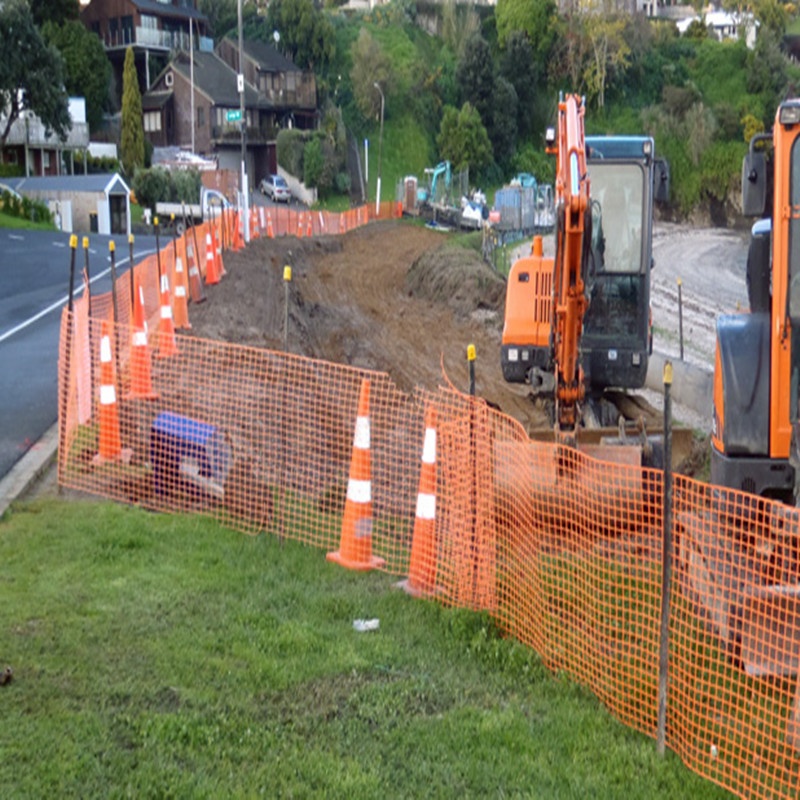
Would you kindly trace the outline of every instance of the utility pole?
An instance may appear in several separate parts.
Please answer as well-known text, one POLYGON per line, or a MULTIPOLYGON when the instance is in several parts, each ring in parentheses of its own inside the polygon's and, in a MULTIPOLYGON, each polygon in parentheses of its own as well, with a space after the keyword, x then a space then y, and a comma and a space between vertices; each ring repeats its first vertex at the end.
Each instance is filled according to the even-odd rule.
POLYGON ((246 160, 246 125, 244 68, 243 45, 243 23, 242 0, 238 0, 237 6, 238 18, 239 71, 237 77, 237 87, 240 95, 241 157, 241 183, 244 236, 245 242, 250 242, 249 217, 249 193, 246 160))
POLYGON ((381 180, 382 143, 383 135, 384 113, 384 105, 385 101, 384 94, 378 82, 374 82, 374 87, 378 89, 381 97, 380 118, 379 153, 376 199, 376 216, 378 216, 380 212, 381 180))

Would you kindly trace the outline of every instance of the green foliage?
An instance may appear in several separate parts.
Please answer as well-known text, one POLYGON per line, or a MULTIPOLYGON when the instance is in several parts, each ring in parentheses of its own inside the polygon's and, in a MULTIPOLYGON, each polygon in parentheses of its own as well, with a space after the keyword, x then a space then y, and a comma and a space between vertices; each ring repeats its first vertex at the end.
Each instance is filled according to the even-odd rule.
POLYGON ((140 206, 155 211, 157 202, 168 202, 192 204, 199 203, 202 187, 202 181, 199 171, 193 169, 181 170, 168 170, 162 166, 148 169, 138 169, 133 177, 132 188, 140 206))
POLYGON ((12 125, 19 117, 22 111, 28 109, 38 116, 48 131, 54 131, 60 138, 65 138, 71 127, 67 94, 64 88, 64 70, 63 61, 57 49, 46 44, 35 24, 29 6, 25 0, 7 0, 0 8, 0 109, 4 109, 5 123, 0 122, 0 151, 5 143, 12 125))
POLYGON ((32 16, 37 26, 42 27, 47 23, 61 25, 69 21, 75 21, 79 18, 80 6, 79 0, 29 0, 32 16))
POLYGON ((85 98, 87 119, 91 130, 97 130, 102 122, 103 113, 107 106, 109 97, 109 88, 112 72, 111 66, 100 38, 89 30, 78 20, 67 22, 60 26, 48 22, 43 29, 45 40, 58 49, 64 60, 66 76, 66 89, 71 96, 81 96, 85 98))
POLYGON ((700 163, 700 183, 704 194, 718 201, 723 202, 728 198, 730 192, 738 187, 741 175, 741 168, 742 160, 747 151, 748 147, 743 141, 728 141, 726 142, 714 142, 704 151, 700 163))
POLYGON ((296 129, 281 129, 276 139, 276 148, 277 162, 291 174, 299 176, 303 174, 303 153, 307 136, 304 132, 296 129))
POLYGON ((8 164, 0 163, 0 177, 19 177, 24 175, 24 165, 20 164, 8 164))
MULTIPOLYGON (((238 24, 238 15, 237 0, 199 0, 198 5, 199 10, 208 18, 212 33, 216 42, 220 41, 227 33, 235 31, 238 24)), ((248 30, 248 35, 252 35, 252 31, 248 30)))
POLYGON ((20 198, 4 189, 0 194, 0 212, 9 217, 25 220, 34 223, 43 223, 48 226, 52 226, 53 222, 52 216, 46 204, 38 200, 33 200, 24 196, 20 198))
POLYGON ((352 67, 350 75, 353 95, 356 106, 365 118, 379 118, 381 106, 381 94, 374 84, 379 84, 385 96, 390 94, 390 89, 392 72, 390 60, 384 53, 380 45, 371 35, 367 28, 362 28, 358 39, 352 47, 352 67))
POLYGON ((85 151, 76 151, 74 155, 75 169, 76 173, 99 174, 103 174, 112 173, 120 171, 120 162, 116 159, 112 157, 94 157, 85 151))
POLYGON ((142 102, 135 65, 133 48, 127 47, 123 70, 123 87, 121 117, 120 160, 127 176, 134 175, 136 169, 144 166, 145 160, 142 102))
POLYGON ((315 137, 306 144, 303 154, 303 181, 307 187, 318 187, 323 168, 324 162, 321 143, 319 138, 315 137))
POLYGON ((277 30, 280 34, 279 47, 298 67, 323 70, 325 66, 334 57, 334 33, 332 24, 326 15, 314 5, 313 0, 272 0, 268 7, 266 19, 266 30, 271 31, 277 30))
POLYGON ((441 158, 450 161, 455 172, 467 169, 476 180, 483 169, 489 166, 492 158, 492 148, 489 138, 478 113, 469 103, 465 103, 460 111, 451 106, 445 107, 440 130, 437 142, 441 158))
POLYGON ((188 204, 197 204, 201 195, 202 183, 201 176, 198 170, 194 169, 187 169, 185 170, 177 170, 169 172, 170 180, 170 190, 169 199, 173 202, 182 202, 188 204))
MULTIPOLYGON (((150 169, 140 169, 135 172, 132 183, 132 188, 140 206, 154 210, 157 202, 168 202, 171 194, 171 181, 169 171, 162 167, 155 167, 150 169)), ((195 203, 199 202, 199 193, 191 202, 195 203)))
POLYGON ((557 4, 551 0, 498 0, 495 13, 498 41, 502 48, 505 44, 507 39, 514 31, 522 31, 528 36, 539 64, 547 64, 556 36, 557 4))

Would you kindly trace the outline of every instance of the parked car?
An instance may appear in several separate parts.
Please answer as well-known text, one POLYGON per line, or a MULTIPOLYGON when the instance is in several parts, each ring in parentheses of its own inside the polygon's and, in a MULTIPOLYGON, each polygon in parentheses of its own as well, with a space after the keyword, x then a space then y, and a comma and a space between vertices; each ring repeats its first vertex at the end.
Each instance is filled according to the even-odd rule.
POLYGON ((292 195, 287 183, 280 175, 272 174, 261 180, 260 187, 260 191, 275 202, 289 202, 292 195))

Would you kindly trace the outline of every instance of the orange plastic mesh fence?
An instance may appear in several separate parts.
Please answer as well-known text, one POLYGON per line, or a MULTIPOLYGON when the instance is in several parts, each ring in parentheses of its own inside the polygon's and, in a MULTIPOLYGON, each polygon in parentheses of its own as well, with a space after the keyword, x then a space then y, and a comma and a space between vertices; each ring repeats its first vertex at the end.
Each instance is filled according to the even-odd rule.
MULTIPOLYGON (((137 266, 148 308, 147 367, 134 345, 143 341, 129 321, 109 326, 110 301, 95 296, 90 319, 82 297, 61 319, 59 483, 160 511, 197 511, 247 533, 265 531, 302 541, 331 553, 355 549, 384 560, 383 570, 408 577, 408 589, 443 603, 488 611, 503 629, 534 649, 552 671, 564 672, 593 691, 618 719, 649 736, 657 735, 664 484, 662 471, 600 461, 557 445, 531 441, 515 421, 453 390, 401 392, 385 374, 259 349, 175 335, 176 354, 158 358, 155 267, 150 259, 137 266), (423 457, 432 462, 425 427, 429 409, 435 409, 435 499, 421 478, 423 457), (369 384, 368 429, 358 414, 366 380, 369 384), (369 447, 368 485, 354 451, 369 447), (133 386, 148 388, 153 397, 131 396, 133 386)), ((675 476, 673 489, 666 743, 695 771, 741 795, 791 798, 800 795, 800 605, 798 513, 792 508, 675 476)))

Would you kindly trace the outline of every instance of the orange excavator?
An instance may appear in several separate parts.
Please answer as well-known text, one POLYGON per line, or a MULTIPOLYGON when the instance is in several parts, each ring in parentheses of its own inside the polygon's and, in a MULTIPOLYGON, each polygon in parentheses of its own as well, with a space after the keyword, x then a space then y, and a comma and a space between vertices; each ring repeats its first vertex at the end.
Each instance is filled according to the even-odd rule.
POLYGON ((580 357, 580 344, 584 317, 588 303, 585 291, 584 272, 591 233, 590 181, 587 171, 584 126, 585 104, 577 95, 568 95, 559 102, 556 141, 548 143, 550 153, 555 143, 556 167, 555 193, 556 199, 556 253, 553 266, 553 301, 552 347, 555 367, 556 430, 567 440, 574 442, 576 430, 580 420, 580 405, 586 393, 580 357))

